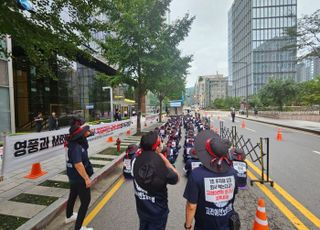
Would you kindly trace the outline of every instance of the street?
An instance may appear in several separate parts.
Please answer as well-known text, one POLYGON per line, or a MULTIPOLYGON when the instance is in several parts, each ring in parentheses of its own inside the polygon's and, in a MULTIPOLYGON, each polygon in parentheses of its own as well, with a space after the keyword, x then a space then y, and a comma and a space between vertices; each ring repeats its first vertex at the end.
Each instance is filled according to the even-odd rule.
MULTIPOLYGON (((301 229, 319 229, 316 227, 319 222, 319 201, 317 198, 317 189, 320 184, 315 178, 319 177, 319 170, 315 167, 320 163, 319 155, 312 151, 320 149, 319 141, 319 137, 315 135, 287 129, 283 129, 283 141, 278 143, 275 139, 277 128, 269 125, 246 121, 246 128, 242 130, 241 125, 242 120, 236 119, 236 124, 238 132, 248 138, 252 139, 253 143, 258 142, 258 137, 270 137, 270 173, 271 177, 275 182, 275 189, 268 184, 262 186, 268 190, 280 201, 276 202, 266 198, 267 214, 269 219, 270 229, 292 229, 296 228, 301 229), (296 203, 283 194, 289 193, 302 207, 295 208, 296 203), (285 190, 281 195, 278 191, 280 186, 285 190), (289 212, 293 212, 285 217, 284 213, 289 212), (279 206, 278 202, 283 202, 283 206, 279 206), (294 228, 291 222, 296 223, 294 228), (288 220, 290 216, 294 220, 288 220)), ((134 194, 132 181, 125 181, 113 195, 107 203, 96 214, 90 221, 84 222, 95 229, 138 229, 139 222, 135 206, 134 194)), ((180 181, 177 185, 172 186, 168 186, 169 194, 169 204, 170 212, 167 225, 167 229, 182 229, 184 221, 185 209, 185 200, 182 195, 187 181, 186 176, 181 176, 180 181)), ((265 197, 265 194, 255 185, 247 190, 240 191, 235 202, 235 209, 239 212, 242 223, 242 229, 251 229, 251 225, 255 214, 256 202, 258 197, 265 197)), ((176 164, 178 171, 183 175, 182 164, 181 149, 176 164)), ((224 121, 224 125, 231 128, 233 124, 227 114, 220 119, 224 121)), ((100 205, 99 201, 90 212, 91 218, 95 208, 100 205)), ((216 128, 219 124, 219 120, 215 117, 214 122, 216 128)), ((248 167, 250 171, 253 172, 252 167, 248 167)), ((105 197, 109 196, 107 190, 105 197)), ((260 176, 254 172, 256 177, 260 176)))

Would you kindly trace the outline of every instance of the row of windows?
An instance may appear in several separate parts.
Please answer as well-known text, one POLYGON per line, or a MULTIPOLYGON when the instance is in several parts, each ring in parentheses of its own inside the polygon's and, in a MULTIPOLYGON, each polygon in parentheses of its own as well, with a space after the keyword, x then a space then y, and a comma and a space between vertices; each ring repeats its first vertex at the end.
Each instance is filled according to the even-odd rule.
POLYGON ((294 17, 281 17, 279 18, 273 18, 257 19, 253 19, 252 21, 252 25, 253 29, 273 28, 275 28, 292 27, 296 25, 296 18, 294 17))
POLYGON ((293 6, 287 6, 271 7, 257 8, 253 8, 252 13, 252 17, 255 18, 273 17, 290 16, 294 16, 296 15, 296 11, 297 9, 295 5, 291 5, 293 6))
POLYGON ((279 62, 275 63, 264 63, 254 64, 253 67, 253 72, 256 73, 275 73, 290 72, 294 72, 296 69, 296 64, 293 62, 279 62))
MULTIPOLYGON (((266 29, 262 30, 253 30, 252 33, 252 40, 262 41, 267 40, 278 38, 280 38, 286 36, 286 31, 285 31, 282 29, 266 29)), ((253 47, 256 48, 258 47, 253 47)))
POLYGON ((296 57, 294 52, 290 51, 275 51, 271 52, 262 52, 258 53, 254 52, 253 56, 253 60, 256 62, 270 62, 289 61, 295 61, 295 59, 296 57))
POLYGON ((252 2, 254 7, 265 6, 283 5, 297 4, 297 0, 253 0, 252 2))

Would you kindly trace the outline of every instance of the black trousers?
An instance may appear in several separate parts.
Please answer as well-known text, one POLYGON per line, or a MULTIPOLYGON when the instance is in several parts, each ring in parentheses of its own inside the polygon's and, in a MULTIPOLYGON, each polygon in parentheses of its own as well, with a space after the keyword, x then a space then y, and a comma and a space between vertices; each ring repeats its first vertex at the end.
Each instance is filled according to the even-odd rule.
POLYGON ((77 219, 75 225, 75 230, 79 230, 81 228, 89 206, 91 198, 90 188, 86 188, 85 182, 70 182, 70 191, 68 200, 67 204, 66 217, 68 218, 72 216, 73 212, 74 205, 77 197, 79 196, 80 202, 81 204, 78 213, 77 219))
POLYGON ((166 214, 166 215, 158 219, 156 220, 158 221, 152 221, 144 220, 143 218, 139 218, 140 222, 139 230, 165 230, 167 222, 168 214, 166 214))

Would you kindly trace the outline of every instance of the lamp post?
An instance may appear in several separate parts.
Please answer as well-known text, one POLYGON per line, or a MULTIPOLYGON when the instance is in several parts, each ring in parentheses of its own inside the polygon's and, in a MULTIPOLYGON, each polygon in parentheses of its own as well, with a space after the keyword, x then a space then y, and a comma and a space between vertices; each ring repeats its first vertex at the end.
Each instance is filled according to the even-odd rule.
POLYGON ((234 64, 245 64, 245 68, 246 84, 246 117, 248 117, 248 76, 247 69, 248 63, 244 61, 239 61, 235 62, 231 62, 234 64))
POLYGON ((113 94, 112 87, 102 87, 103 91, 109 89, 110 91, 110 111, 111 109, 110 113, 111 117, 111 122, 113 122, 113 94))

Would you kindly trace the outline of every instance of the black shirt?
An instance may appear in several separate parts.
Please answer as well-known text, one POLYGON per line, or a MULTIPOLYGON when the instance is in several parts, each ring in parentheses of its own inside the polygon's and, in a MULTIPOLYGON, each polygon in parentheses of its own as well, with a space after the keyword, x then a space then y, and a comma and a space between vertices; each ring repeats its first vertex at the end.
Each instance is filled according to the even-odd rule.
POLYGON ((133 172, 134 180, 133 180, 135 192, 136 205, 137 211, 139 218, 149 221, 157 221, 169 213, 168 204, 168 199, 167 184, 176 184, 178 181, 178 176, 173 170, 166 167, 164 161, 155 152, 147 151, 149 152, 144 152, 134 160, 133 165, 133 172))

